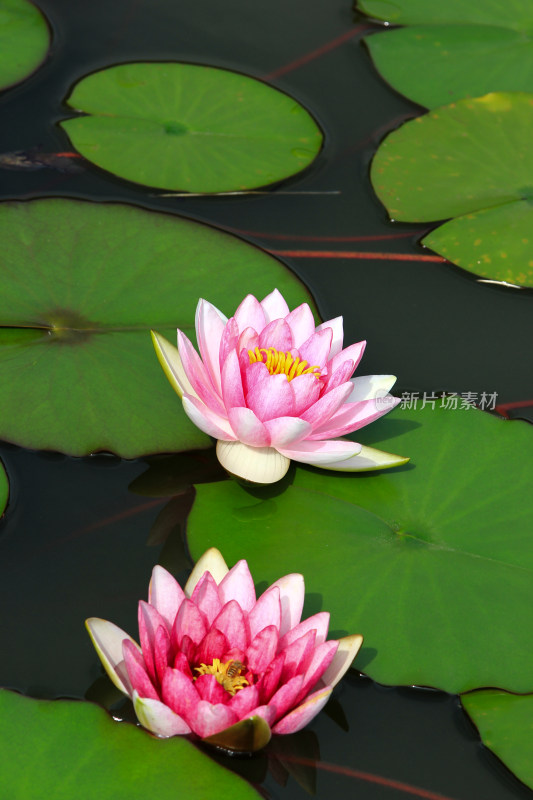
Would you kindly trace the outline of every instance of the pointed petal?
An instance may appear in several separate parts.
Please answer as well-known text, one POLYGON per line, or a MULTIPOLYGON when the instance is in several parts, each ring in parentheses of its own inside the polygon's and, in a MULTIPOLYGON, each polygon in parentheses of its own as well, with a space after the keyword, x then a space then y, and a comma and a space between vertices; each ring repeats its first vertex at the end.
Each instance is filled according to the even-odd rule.
POLYGON ((279 637, 278 630, 274 625, 270 625, 262 630, 256 635, 247 649, 245 655, 245 661, 251 671, 259 675, 265 671, 276 655, 279 637))
POLYGON ((322 371, 327 364, 330 352, 332 339, 332 331, 329 327, 319 332, 314 333, 311 337, 298 348, 300 356, 303 360, 307 361, 309 366, 318 366, 322 371))
POLYGON ((324 393, 331 391, 335 388, 349 381, 354 370, 354 362, 350 359, 345 361, 337 368, 329 374, 325 381, 325 386, 324 393))
POLYGON ((312 405, 307 410, 302 413, 301 417, 310 423, 314 429, 324 425, 330 418, 345 402, 352 390, 352 386, 349 381, 335 388, 323 395, 312 405))
POLYGON ((275 707, 276 711, 275 719, 278 720, 286 714, 294 705, 299 694, 303 681, 303 676, 297 675, 287 682, 283 684, 272 697, 269 704, 275 707))
POLYGON ((211 411, 205 404, 193 397, 185 394, 182 399, 183 407, 186 414, 196 426, 209 435, 217 439, 228 440, 234 440, 235 437, 228 420, 211 411))
POLYGON ((200 699, 194 683, 178 669, 173 669, 169 667, 166 671, 162 683, 162 698, 164 703, 173 711, 181 717, 194 729, 194 720, 200 699))
POLYGON ((272 419, 276 417, 294 415, 295 399, 290 383, 284 373, 275 375, 270 375, 263 380, 250 387, 247 394, 247 404, 261 421, 272 419))
POLYGON ((267 429, 250 408, 242 407, 235 407, 228 410, 228 416, 231 427, 236 438, 241 442, 252 447, 270 447, 270 436, 267 429))
POLYGON ((185 596, 183 591, 178 583, 172 575, 160 565, 156 565, 153 569, 152 576, 149 587, 148 601, 161 615, 167 622, 171 628, 180 605, 185 596))
POLYGON ((260 597, 249 614, 249 621, 251 636, 253 639, 261 630, 273 624, 279 632, 281 617, 280 590, 278 586, 274 586, 268 588, 260 597))
POLYGON ((249 294, 243 300, 235 312, 234 317, 237 322, 240 332, 248 327, 252 327, 260 334, 266 324, 265 314, 261 305, 253 295, 249 294))
POLYGON ((164 371, 166 376, 173 388, 180 398, 186 393, 197 398, 196 394, 186 374, 178 349, 165 338, 154 331, 151 331, 152 340, 159 361, 164 371))
POLYGON ((259 338, 255 329, 249 327, 240 333, 237 345, 235 349, 240 358, 241 351, 245 350, 245 353, 249 359, 248 350, 255 350, 259 345, 259 338))
POLYGON ((336 462, 345 463, 354 456, 361 451, 361 445, 347 440, 337 440, 315 441, 306 440, 293 445, 289 448, 280 448, 280 452, 288 458, 304 463, 310 464, 314 466, 326 468, 332 468, 330 465, 336 462))
POLYGON ((217 414, 224 416, 225 412, 224 404, 215 387, 214 381, 187 336, 178 329, 178 348, 182 361, 184 369, 197 397, 212 411, 217 414))
POLYGON ((239 357, 236 350, 231 350, 229 353, 222 366, 221 380, 223 401, 227 412, 233 407, 242 406, 246 406, 244 395, 239 361, 239 357))
POLYGON ((252 576, 245 560, 239 560, 232 568, 223 579, 218 587, 219 596, 222 604, 226 604, 231 600, 235 600, 240 606, 243 611, 248 612, 253 608, 256 602, 255 588, 252 576))
POLYGON ((271 293, 264 298, 261 303, 265 317, 267 323, 276 319, 285 318, 289 313, 289 308, 281 293, 276 288, 271 293))
POLYGON ((315 427, 308 439, 313 440, 332 438, 359 430, 387 413, 400 402, 400 398, 395 398, 389 395, 381 400, 371 399, 352 404, 346 403, 325 423, 319 427, 315 427))
POLYGON ((251 482, 261 484, 268 484, 280 480, 287 472, 290 464, 290 460, 274 449, 269 447, 252 447, 241 442, 231 442, 218 440, 216 450, 218 459, 223 467, 231 474, 251 482))
POLYGON ((85 623, 89 635, 104 668, 109 678, 118 689, 126 695, 130 695, 129 681, 127 685, 117 671, 117 666, 123 663, 123 653, 122 644, 124 640, 128 640, 139 650, 139 646, 129 635, 113 623, 99 618, 88 618, 85 623))
POLYGON ((316 332, 319 332, 325 329, 330 328, 332 331, 332 339, 329 357, 331 359, 342 350, 343 338, 343 316, 337 317, 322 323, 316 327, 316 332))
POLYGON ((304 420, 290 416, 284 416, 269 420, 263 423, 269 437, 269 443, 273 448, 286 447, 302 440, 312 433, 312 426, 304 420))
POLYGON ((358 377, 352 380, 353 391, 346 402, 358 402, 369 399, 380 397, 389 392, 396 381, 396 376, 390 375, 370 375, 358 377))
POLYGON ((294 416, 301 416, 301 414, 318 400, 324 385, 322 381, 318 379, 312 374, 303 374, 292 379, 290 383, 294 394, 295 401, 294 416))
POLYGON ((279 645, 280 651, 288 647, 294 641, 302 636, 310 630, 315 630, 316 634, 315 647, 323 643, 326 639, 331 615, 327 612, 319 612, 314 615, 305 619, 286 633, 280 640, 279 645))
POLYGON ((232 709, 238 716, 241 719, 247 716, 258 706, 259 700, 259 695, 257 687, 252 685, 253 686, 247 686, 236 692, 234 696, 229 699, 229 704, 232 709))
POLYGON ((194 731, 202 738, 208 737, 220 732, 234 724, 238 721, 238 715, 231 709, 229 705, 221 704, 217 704, 213 705, 207 701, 201 700, 198 704, 192 726, 194 731))
POLYGON ((328 685, 332 687, 336 685, 350 667, 361 646, 364 638, 358 634, 349 636, 339 639, 339 645, 336 654, 327 670, 322 676, 322 680, 328 685))
POLYGON ((123 656, 128 674, 133 690, 136 690, 141 697, 148 697, 154 699, 160 699, 146 670, 143 657, 136 647, 128 640, 123 641, 123 656))
POLYGON ((259 348, 263 348, 267 349, 271 347, 283 352, 291 350, 294 346, 292 332, 289 326, 284 319, 276 319, 271 322, 264 328, 259 337, 259 348))
MULTIPOLYGON (((316 648, 308 665, 304 675, 304 680, 300 696, 298 702, 304 699, 310 691, 311 691, 317 686, 317 682, 322 679, 334 659, 338 649, 339 643, 335 640, 330 640, 323 643, 316 648)), ((327 682, 322 680, 321 687, 327 682)))
POLYGON ((192 731, 185 721, 180 716, 176 714, 166 705, 158 700, 146 698, 141 698, 135 690, 133 693, 133 704, 136 715, 143 727, 160 737, 168 737, 187 734, 192 731))
POLYGON ((155 673, 156 675, 158 684, 160 685, 166 669, 169 665, 169 661, 171 656, 171 650, 170 635, 165 627, 159 626, 156 631, 155 635, 154 648, 155 673))
POLYGON ((332 688, 326 687, 309 696, 304 702, 288 714, 273 727, 273 732, 279 734, 285 734, 294 733, 300 730, 308 724, 322 709, 327 702, 331 694, 332 688))
POLYGON ((228 321, 224 329, 220 343, 219 358, 219 364, 222 366, 226 359, 230 351, 235 349, 238 344, 240 334, 238 325, 235 319, 232 316, 228 321))
POLYGON ((217 629, 212 628, 206 635, 197 647, 193 663, 211 665, 215 657, 220 659, 229 648, 228 642, 224 634, 217 629))
POLYGON ((229 702, 229 694, 217 680, 214 674, 204 674, 198 676, 195 682, 195 688, 201 700, 205 700, 213 704, 221 703, 225 704, 229 702))
POLYGON ((159 613, 154 607, 144 601, 140 601, 138 608, 138 619, 140 640, 143 657, 149 675, 153 683, 157 681, 155 662, 155 638, 158 627, 164 627, 170 632, 171 628, 166 620, 159 613))
POLYGON ((214 621, 212 627, 217 629, 225 635, 230 647, 245 651, 250 641, 249 628, 247 621, 239 604, 234 599, 226 603, 217 617, 214 621))
POLYGON ((209 627, 222 608, 222 604, 219 597, 217 584, 209 572, 204 572, 196 586, 191 596, 191 601, 196 604, 199 609, 205 616, 209 627))
POLYGON ((297 674, 304 674, 311 661, 315 648, 315 641, 316 635, 314 630, 309 630, 302 636, 291 643, 285 650, 285 662, 280 681, 285 682, 289 680, 297 674))
POLYGON ((278 688, 285 657, 284 653, 280 653, 270 664, 261 677, 257 685, 262 703, 269 703, 271 698, 278 688))
POLYGON ((227 319, 216 307, 204 299, 200 299, 197 306, 195 320, 196 335, 202 359, 213 381, 215 387, 220 395, 221 389, 219 355, 220 343, 227 319))
POLYGON ((409 461, 409 457, 404 457, 397 455, 388 453, 368 447, 362 446, 359 454, 353 456, 347 459, 318 465, 331 470, 340 471, 367 471, 390 468, 403 465, 409 461))
POLYGON ((345 361, 353 361, 353 367, 352 374, 357 367, 364 353, 366 346, 366 341, 364 340, 350 345, 335 356, 328 365, 328 373, 331 374, 337 370, 345 361))
POLYGON ((184 637, 189 637, 194 644, 198 645, 207 633, 207 628, 205 618, 202 613, 194 603, 190 599, 185 599, 181 605, 177 615, 175 621, 172 631, 172 640, 176 649, 181 649, 181 644, 184 637))
POLYGON ((293 573, 285 576, 276 581, 270 588, 277 586, 280 591, 281 617, 280 630, 280 636, 283 636, 289 630, 296 626, 300 621, 304 602, 305 590, 304 577, 300 574, 293 573))
POLYGON ((217 585, 220 583, 229 570, 221 553, 217 548, 212 547, 205 552, 196 563, 184 588, 185 595, 190 597, 200 579, 207 570, 210 573, 217 585))
POLYGON ((299 348, 304 342, 308 340, 315 331, 315 327, 313 315, 308 304, 304 303, 288 314, 285 318, 291 329, 295 348, 299 348))

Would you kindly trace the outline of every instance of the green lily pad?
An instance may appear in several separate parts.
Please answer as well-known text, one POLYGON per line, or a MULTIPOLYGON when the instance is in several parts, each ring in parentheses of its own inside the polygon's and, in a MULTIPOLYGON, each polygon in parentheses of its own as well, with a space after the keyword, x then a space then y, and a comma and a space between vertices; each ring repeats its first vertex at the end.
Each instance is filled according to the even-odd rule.
POLYGON ((0 462, 0 518, 4 512, 7 505, 9 494, 9 483, 7 474, 1 461, 0 462))
POLYGON ((48 51, 50 40, 50 36, 47 22, 39 10, 32 4, 26 0, 0 0, 0 90, 22 81, 41 65, 48 51))
POLYGON ((485 278, 527 286, 533 286, 533 239, 530 232, 533 219, 533 151, 531 147, 531 128, 533 124, 533 94, 515 93, 495 93, 471 100, 460 101, 408 122, 384 140, 372 162, 371 177, 375 191, 394 219, 405 221, 428 221, 456 217, 433 231, 422 240, 424 244, 459 266, 485 278))
POLYGON ((529 787, 533 789, 533 695, 521 696, 490 689, 476 692, 462 696, 461 701, 465 709, 478 729, 484 744, 493 751, 512 772, 529 787))
POLYGON ((162 189, 212 193, 247 190, 277 182, 301 171, 313 161, 321 147, 323 135, 309 113, 292 98, 262 82, 241 74, 218 68, 179 63, 133 63, 108 68, 81 80, 67 101, 71 106, 90 115, 61 122, 75 148, 90 161, 122 178, 162 189))
POLYGON ((275 259, 236 238, 191 221, 125 206, 54 199, 0 204, 0 236, 3 242, 0 270, 3 304, 0 321, 0 438, 26 447, 58 450, 77 456, 104 449, 129 458, 143 454, 209 447, 211 440, 189 421, 157 361, 148 331, 154 327, 172 341, 178 326, 194 337, 192 328, 197 300, 203 295, 230 316, 248 291, 262 298, 277 286, 292 307, 311 299, 300 283, 275 259))
POLYGON ((395 0, 391 3, 380 0, 360 0, 359 8, 368 14, 396 24, 415 25, 372 35, 365 40, 377 68, 383 76, 395 89, 421 105, 432 108, 466 97, 474 97, 497 91, 530 91, 533 83, 533 14, 530 0, 493 0, 489 3, 476 3, 466 4, 460 0, 444 3, 440 0, 395 0))
POLYGON ((357 475, 296 467, 291 484, 284 490, 247 490, 233 481, 199 485, 188 527, 188 542, 194 560, 210 545, 217 545, 229 564, 246 557, 256 580, 270 582, 286 573, 299 572, 305 576, 309 614, 321 609, 332 612, 331 629, 363 634, 366 641, 354 665, 381 683, 428 685, 455 692, 488 685, 519 691, 533 690, 533 511, 530 500, 533 431, 527 423, 505 421, 474 409, 444 409, 437 402, 435 409, 409 410, 400 408, 357 434, 364 444, 411 456, 411 464, 398 469, 357 475))
POLYGON ((258 795, 250 785, 203 754, 190 742, 180 737, 161 740, 130 724, 114 722, 106 712, 94 705, 84 702, 35 700, 0 689, 0 739, 3 763, 2 774, 2 792, 12 800, 40 800, 47 797, 56 800, 95 800, 143 800, 147 797, 156 797, 160 800, 176 800, 177 796, 197 800, 213 796, 234 797, 238 800, 257 800, 258 795))

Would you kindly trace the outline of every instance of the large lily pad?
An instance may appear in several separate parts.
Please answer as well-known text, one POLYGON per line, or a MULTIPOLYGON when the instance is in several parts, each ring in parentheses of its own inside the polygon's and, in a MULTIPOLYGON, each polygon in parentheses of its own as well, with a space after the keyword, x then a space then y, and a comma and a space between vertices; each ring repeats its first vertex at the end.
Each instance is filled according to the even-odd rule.
POLYGON ((178 796, 198 800, 213 796, 234 797, 238 800, 255 800, 259 797, 249 784, 216 763, 182 737, 160 740, 130 724, 114 722, 105 711, 89 703, 66 701, 37 701, 0 689, 0 739, 2 755, 2 791, 8 800, 39 800, 46 798, 65 800, 142 800, 147 797, 156 797, 160 800, 175 800, 178 796))
POLYGON ((172 340, 177 326, 191 332, 197 299, 204 295, 229 316, 247 292, 263 297, 277 285, 292 307, 310 299, 303 287, 278 261, 244 242, 203 225, 171 216, 118 205, 108 205, 56 199, 0 204, 0 237, 3 242, 0 269, 3 301, 0 322, 0 438, 28 447, 60 450, 77 456, 104 449, 126 457, 209 446, 211 440, 189 421, 157 362, 148 331, 153 327, 172 340))
POLYGON ((309 113, 292 98, 262 82, 238 73, 211 67, 177 63, 133 63, 108 68, 83 79, 75 88, 68 101, 71 106, 90 115, 68 120, 62 123, 76 148, 90 161, 122 178, 163 189, 213 193, 251 189, 284 179, 300 171, 313 161, 321 147, 322 135, 309 113))
POLYGON ((0 0, 0 90, 21 81, 35 70, 43 61, 49 48, 50 38, 47 22, 39 10, 32 4, 26 0, 0 0))
POLYGON ((9 495, 9 483, 8 478, 3 465, 0 460, 0 518, 2 515, 6 507, 9 495))
POLYGON ((474 97, 496 91, 531 91, 533 79, 533 14, 530 0, 494 0, 487 2, 466 4, 460 0, 444 3, 440 0, 396 0, 390 3, 379 0, 360 0, 359 7, 368 14, 394 23, 415 25, 367 37, 366 42, 377 67, 385 79, 396 89, 414 101, 429 108, 433 108, 461 98, 474 97))
POLYGON ((359 475, 340 474, 297 467, 287 490, 248 490, 233 482, 199 485, 187 532, 192 556, 196 559, 209 545, 217 545, 229 563, 246 557, 256 579, 270 582, 284 573, 299 572, 305 575, 309 613, 322 608, 332 613, 332 628, 365 635, 364 647, 355 664, 380 683, 431 685, 453 692, 489 685, 520 691, 533 690, 533 511, 530 500, 530 477, 533 431, 527 423, 504 421, 479 411, 440 408, 437 401, 435 409, 398 410, 359 433, 366 444, 411 456, 411 465, 395 470, 359 475))
POLYGON ((462 704, 478 729, 484 744, 493 751, 520 780, 533 789, 533 695, 521 696, 490 689, 464 695, 461 699, 462 704))
POLYGON ((533 94, 513 93, 496 93, 449 105, 407 123, 387 137, 380 147, 373 161, 371 175, 374 189, 394 219, 406 221, 428 221, 456 217, 435 230, 423 239, 423 243, 454 263, 485 278, 529 286, 533 286, 533 241, 531 234, 533 219, 533 150, 531 146, 531 131, 533 124, 533 94))

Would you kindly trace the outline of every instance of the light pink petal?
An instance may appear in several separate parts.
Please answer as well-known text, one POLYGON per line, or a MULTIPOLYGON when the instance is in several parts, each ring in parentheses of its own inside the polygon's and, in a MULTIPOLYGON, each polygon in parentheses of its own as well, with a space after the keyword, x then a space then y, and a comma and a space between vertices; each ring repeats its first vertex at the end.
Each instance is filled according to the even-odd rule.
POLYGON ((315 331, 315 327, 313 315, 308 304, 304 303, 295 309, 284 318, 291 328, 295 348, 299 348, 304 342, 308 340, 315 331))
POLYGON ((180 716, 189 724, 191 728, 194 728, 194 720, 200 699, 194 683, 181 671, 177 669, 173 669, 169 667, 166 671, 162 683, 162 700, 173 711, 180 716))
POLYGON ((263 424, 269 436, 270 446, 276 448, 289 446, 304 439, 312 433, 312 426, 307 422, 296 417, 288 416, 269 420, 263 424))
POLYGON ((199 665, 203 664, 210 666, 215 658, 221 658, 223 654, 227 651, 229 647, 228 642, 224 634, 217 629, 211 629, 206 635, 197 648, 193 662, 199 665))
POLYGON ((244 406, 245 402, 239 361, 239 357, 236 350, 231 350, 223 364, 222 369, 222 394, 226 411, 229 411, 232 407, 239 406, 244 406))
POLYGON ((247 328, 240 334, 236 348, 235 348, 238 355, 244 350, 247 355, 249 350, 255 350, 255 348, 259 346, 259 338, 257 332, 252 327, 247 328))
POLYGON ((305 592, 305 587, 303 575, 294 573, 285 576, 276 581, 271 588, 278 586, 280 593, 281 614, 280 633, 281 637, 289 630, 297 625, 300 621, 303 608, 305 592))
POLYGON ((301 700, 315 687, 318 681, 322 678, 323 682, 329 685, 333 685, 328 680, 324 680, 324 677, 332 663, 338 650, 339 644, 336 640, 330 640, 323 643, 316 648, 304 674, 304 681, 302 687, 302 695, 297 699, 301 700))
POLYGON ((183 591, 178 583, 170 573, 160 565, 156 565, 153 569, 149 588, 148 601, 161 615, 168 622, 170 631, 180 605, 185 596, 183 591))
POLYGON ((213 674, 205 674, 203 675, 199 675, 195 683, 195 688, 200 698, 214 704, 221 703, 229 703, 230 695, 221 685, 213 674))
POLYGON ((262 717, 267 723, 271 727, 274 721, 275 717, 275 708, 271 706, 267 705, 262 705, 256 707, 247 713, 246 718, 251 718, 255 716, 262 717))
POLYGON ((280 651, 286 648, 294 641, 302 636, 310 630, 315 630, 316 634, 316 647, 326 640, 330 618, 330 614, 327 612, 320 612, 307 618, 291 629, 280 639, 279 646, 280 651))
POLYGON ((263 673, 276 655, 279 637, 278 630, 275 625, 270 625, 262 630, 256 635, 247 649, 245 655, 245 662, 251 671, 257 674, 263 673))
POLYGON ((220 343, 227 319, 215 306, 205 300, 200 299, 197 306, 195 320, 196 335, 202 360, 211 378, 215 388, 220 395, 221 389, 219 355, 220 343))
POLYGON ((228 409, 228 418, 234 434, 238 440, 252 447, 266 447, 270 446, 270 435, 265 425, 261 422, 250 408, 242 407, 237 407, 228 409))
POLYGON ((127 639, 138 649, 140 648, 129 635, 113 623, 99 618, 88 618, 85 623, 92 642, 103 665, 110 679, 119 690, 126 694, 131 696, 131 685, 124 666, 122 642, 127 639))
POLYGON ((316 635, 314 630, 309 630, 302 636, 291 643, 285 650, 285 662, 281 677, 282 683, 286 682, 296 675, 305 673, 315 650, 315 641, 316 635))
POLYGON ((280 292, 276 289, 264 298, 261 303, 267 324, 273 320, 286 317, 289 313, 289 309, 287 304, 280 292))
POLYGON ((400 402, 400 398, 395 398, 388 394, 386 400, 380 404, 375 400, 368 400, 357 403, 346 403, 324 424, 314 429, 313 433, 308 436, 309 440, 332 438, 356 431, 369 424, 390 411, 400 402))
POLYGON ((198 705, 196 711, 195 718, 192 724, 193 729, 201 738, 205 738, 221 731, 238 721, 238 715, 231 709, 229 705, 219 704, 213 705, 207 701, 201 700, 198 705))
POLYGON ((330 352, 332 337, 332 332, 330 328, 326 328, 325 330, 315 333, 305 342, 298 348, 300 354, 300 358, 308 362, 308 366, 318 366, 321 370, 326 366, 330 352))
POLYGON ((342 350, 343 338, 343 316, 337 317, 322 323, 316 327, 316 331, 319 332, 329 327, 332 331, 332 339, 329 357, 331 359, 342 350))
POLYGON ((295 398, 294 416, 299 416, 313 404, 317 401, 324 387, 324 383, 312 374, 305 374, 293 378, 290 382, 295 398))
POLYGON ((345 402, 352 390, 352 384, 348 381, 323 395, 312 405, 308 409, 302 413, 301 417, 310 423, 314 429, 324 424, 345 402))
POLYGON ((259 695, 257 687, 252 685, 245 687, 237 692, 229 701, 229 705, 241 720, 242 719, 250 716, 250 712, 258 706, 259 700, 259 695))
POLYGON ((138 619, 141 648, 148 673, 153 682, 157 681, 156 673, 154 647, 155 649, 155 637, 158 627, 170 628, 168 623, 154 607, 140 600, 138 608, 138 619))
POLYGON ((330 697, 332 689, 330 687, 326 687, 309 696, 304 702, 288 714, 273 727, 273 732, 279 734, 288 734, 296 732, 300 730, 308 724, 322 709, 330 697))
POLYGON ((350 345, 335 356, 330 362, 328 366, 328 373, 331 374, 337 370, 345 361, 354 361, 353 371, 356 369, 364 353, 366 345, 366 340, 350 345))
POLYGON ((171 649, 170 636, 166 628, 167 627, 159 626, 156 631, 155 635, 154 650, 155 671, 158 683, 160 684, 162 680, 167 667, 169 666, 169 661, 171 654, 171 649))
POLYGON ((368 375, 355 378, 351 380, 353 388, 352 392, 347 402, 358 402, 378 397, 382 397, 388 393, 396 381, 396 376, 392 375, 368 375))
POLYGON ((237 648, 240 650, 245 651, 250 641, 249 628, 247 621, 239 604, 234 600, 230 600, 223 608, 213 623, 213 627, 221 631, 227 638, 230 648, 237 648))
POLYGON ((194 424, 203 431, 214 438, 226 441, 234 441, 235 437, 228 420, 213 412, 205 405, 198 400, 188 395, 184 395, 182 400, 184 411, 194 424))
POLYGON ((271 662, 257 684, 261 699, 263 703, 269 703, 271 698, 278 688, 285 658, 285 654, 281 653, 271 662))
POLYGON ((262 306, 253 295, 249 294, 245 298, 240 304, 235 313, 234 317, 237 322, 240 332, 249 327, 253 328, 260 334, 266 324, 266 320, 262 306))
POLYGON ((243 611, 248 612, 253 608, 256 602, 256 597, 254 583, 246 561, 241 559, 230 570, 218 586, 218 591, 222 604, 225 604, 232 600, 237 601, 243 611))
POLYGON ((251 389, 258 383, 268 378, 270 375, 266 366, 263 362, 258 362, 250 363, 250 359, 249 355, 246 351, 242 351, 240 355, 240 364, 244 390, 246 396, 251 389))
POLYGON ((280 590, 278 586, 271 586, 260 597, 250 612, 248 617, 249 621, 251 637, 254 638, 261 630, 273 624, 279 632, 281 617, 280 590))
POLYGON ((200 400, 214 412, 218 414, 224 414, 224 406, 211 377, 197 353, 188 338, 178 329, 178 349, 187 376, 200 400))
POLYGON ((247 404, 261 421, 264 421, 283 416, 293 416, 295 404, 294 395, 290 383, 284 373, 270 376, 248 388, 247 399, 247 404))
POLYGON ((292 333, 288 324, 282 319, 275 319, 264 328, 259 337, 259 347, 264 349, 273 348, 282 352, 290 351, 294 347, 292 333))
POLYGON ((160 699, 145 668, 145 663, 142 656, 137 649, 128 639, 123 642, 123 656, 128 674, 133 690, 136 690, 141 697, 147 697, 155 699, 160 699))
POLYGON ((351 360, 346 360, 325 379, 325 392, 329 392, 338 386, 347 382, 353 373, 354 369, 354 362, 351 360))
POLYGON ((353 635, 341 638, 338 642, 338 648, 332 661, 325 672, 322 676, 323 681, 332 687, 336 685, 350 667, 361 646, 364 638, 358 634, 353 635))
POLYGON ((360 452, 361 448, 360 444, 344 440, 310 441, 306 440, 293 445, 289 448, 279 448, 280 453, 290 459, 320 467, 326 468, 330 464, 338 462, 344 462, 360 452))
POLYGON ((137 692, 133 692, 133 704, 136 715, 143 727, 160 737, 169 737, 177 735, 182 735, 190 733, 191 729, 183 719, 172 711, 169 707, 158 700, 147 698, 141 698, 137 692))
POLYGON ((293 707, 300 692, 303 681, 303 675, 297 675, 287 682, 283 684, 272 697, 268 704, 276 707, 276 721, 283 717, 293 707))
POLYGON ((220 342, 219 361, 220 366, 222 366, 230 351, 237 348, 240 334, 238 325, 235 318, 231 317, 228 321, 226 325, 220 342))
POLYGON ((187 635, 195 645, 198 645, 204 637, 207 631, 205 617, 195 604, 189 599, 185 599, 181 605, 175 620, 172 633, 172 640, 176 649, 181 649, 182 640, 187 635))
POLYGON ((191 596, 191 601, 196 604, 205 617, 209 626, 222 608, 222 603, 220 602, 217 584, 209 572, 204 572, 196 586, 191 596))

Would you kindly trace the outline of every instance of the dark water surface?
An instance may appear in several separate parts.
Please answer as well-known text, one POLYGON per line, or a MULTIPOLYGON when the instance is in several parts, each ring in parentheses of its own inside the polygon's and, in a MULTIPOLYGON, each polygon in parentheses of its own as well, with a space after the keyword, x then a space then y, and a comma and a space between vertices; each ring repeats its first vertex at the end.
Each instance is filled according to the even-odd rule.
MULTIPOLYGON (((367 175, 369 161, 384 133, 420 111, 383 84, 373 70, 353 20, 349 4, 334 0, 252 2, 203 0, 97 0, 83 5, 66 0, 41 0, 55 34, 49 60, 33 78, 1 95, 0 152, 61 153, 73 149, 56 123, 69 114, 61 104, 75 81, 98 68, 134 60, 182 60, 232 68, 270 81, 299 100, 312 112, 326 133, 325 148, 312 168, 263 195, 229 198, 160 198, 157 192, 120 181, 79 159, 74 170, 54 161, 40 169, 1 170, 1 199, 63 196, 127 202, 184 215, 234 231, 282 257, 312 291, 324 318, 344 314, 347 341, 369 339, 360 374, 395 372, 399 377, 397 391, 498 392, 498 404, 525 403, 533 398, 531 339, 533 292, 486 284, 450 265, 394 258, 396 254, 420 255, 421 226, 392 224, 371 191, 367 175), (390 253, 388 261, 359 257, 361 253, 390 253)), ((190 493, 169 505, 170 498, 137 494, 128 488, 146 469, 146 462, 127 462, 105 455, 80 460, 29 452, 7 445, 0 450, 11 481, 10 505, 0 525, 0 585, 2 654, 0 684, 39 697, 89 697, 112 703, 99 663, 82 625, 86 616, 103 616, 135 634, 137 600, 145 595, 151 570, 158 561, 182 578, 188 566, 182 539, 185 515, 192 499, 190 493)), ((304 733, 271 744, 267 754, 248 761, 224 761, 264 787, 269 797, 304 798, 315 780, 318 798, 345 796, 369 800, 425 796, 385 782, 396 781, 440 795, 442 800, 507 800, 533 797, 481 744, 454 697, 424 690, 383 688, 355 675, 336 689, 335 699, 304 733), (319 756, 321 760, 315 774, 308 763, 319 756)), ((163 476, 173 463, 155 459, 163 476)), ((198 468, 194 455, 188 457, 191 474, 198 468)), ((532 415, 518 406, 512 416, 532 415)))

